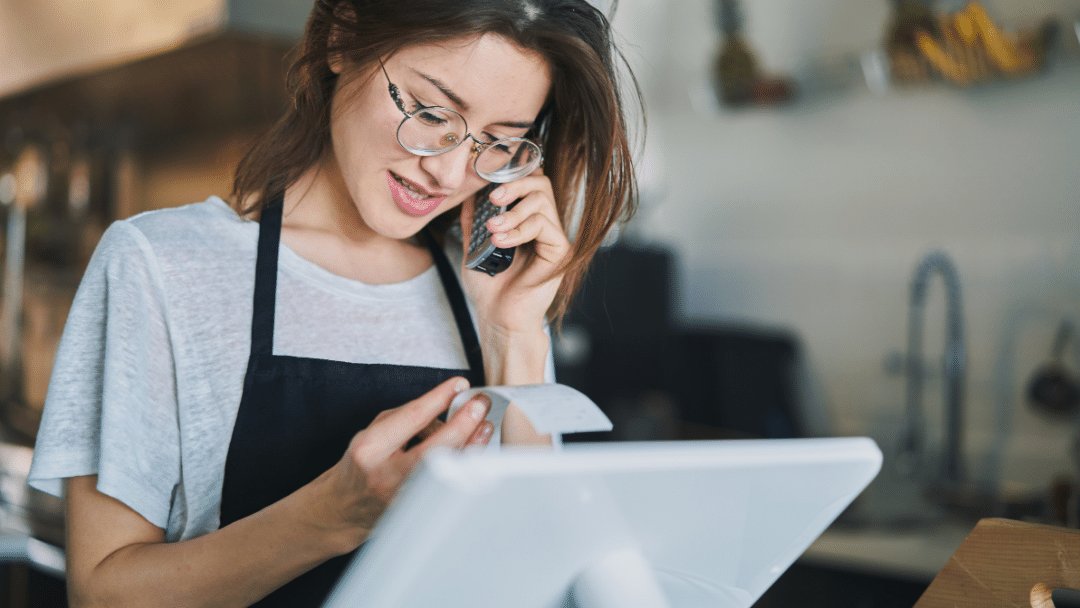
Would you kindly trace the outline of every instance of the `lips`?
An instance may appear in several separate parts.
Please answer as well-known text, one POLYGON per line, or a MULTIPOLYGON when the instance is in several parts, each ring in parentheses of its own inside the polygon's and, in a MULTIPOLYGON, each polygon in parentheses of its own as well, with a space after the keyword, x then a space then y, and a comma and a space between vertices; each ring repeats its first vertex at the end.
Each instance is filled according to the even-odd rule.
POLYGON ((391 172, 387 170, 387 183, 392 197, 395 203, 401 211, 412 217, 420 217, 429 214, 441 205, 446 199, 446 195, 434 195, 428 192, 413 182, 391 172), (408 185, 403 184, 400 180, 405 181, 408 185))

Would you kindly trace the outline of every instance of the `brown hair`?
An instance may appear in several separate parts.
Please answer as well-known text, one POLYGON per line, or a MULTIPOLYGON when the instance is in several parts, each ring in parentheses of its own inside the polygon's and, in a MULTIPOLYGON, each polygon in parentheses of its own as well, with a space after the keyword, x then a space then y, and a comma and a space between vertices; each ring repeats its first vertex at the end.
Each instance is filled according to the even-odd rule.
POLYGON ((637 82, 613 41, 607 17, 584 0, 316 0, 302 39, 292 54, 286 83, 292 104, 270 130, 255 143, 239 164, 233 186, 234 204, 242 215, 258 212, 274 193, 283 191, 319 161, 330 145, 330 110, 337 77, 327 59, 338 52, 363 68, 405 46, 496 34, 544 57, 552 69, 552 87, 532 136, 544 149, 546 174, 550 179, 563 226, 570 227, 580 213, 570 255, 560 270, 566 272, 549 314, 558 325, 592 258, 608 233, 620 221, 630 220, 636 208, 637 191, 616 60, 625 65, 639 105, 641 97, 637 82), (574 208, 581 194, 582 208, 574 208))

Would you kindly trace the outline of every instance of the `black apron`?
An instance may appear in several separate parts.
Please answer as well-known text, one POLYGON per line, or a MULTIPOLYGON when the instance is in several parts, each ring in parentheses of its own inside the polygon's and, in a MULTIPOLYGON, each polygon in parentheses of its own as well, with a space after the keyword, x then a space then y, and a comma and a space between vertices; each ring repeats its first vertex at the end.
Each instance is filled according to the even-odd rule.
MULTIPOLYGON (((277 272, 283 201, 279 194, 261 214, 255 278, 250 356, 241 401, 225 464, 220 519, 222 527, 254 513, 294 492, 333 466, 343 456, 354 434, 368 426, 381 411, 405 404, 457 374, 468 378, 474 387, 484 385, 480 346, 460 286, 444 253, 427 231, 423 233, 454 314, 470 368, 466 370, 383 364, 361 364, 272 354, 277 272)), ((321 605, 354 554, 333 558, 279 588, 254 606, 296 608, 321 605)))

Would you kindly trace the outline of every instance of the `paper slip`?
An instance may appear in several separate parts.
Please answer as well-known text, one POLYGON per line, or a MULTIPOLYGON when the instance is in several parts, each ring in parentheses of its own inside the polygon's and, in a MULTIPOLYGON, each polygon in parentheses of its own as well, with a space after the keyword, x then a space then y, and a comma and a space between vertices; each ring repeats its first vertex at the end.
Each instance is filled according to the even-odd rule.
POLYGON ((448 415, 451 416, 474 396, 480 393, 487 395, 492 401, 492 406, 487 418, 495 427, 494 439, 500 436, 502 419, 511 401, 522 410, 538 433, 545 434, 565 434, 579 432, 610 431, 613 427, 612 423, 596 404, 576 389, 560 384, 537 384, 539 385, 477 387, 462 392, 452 401, 448 415))

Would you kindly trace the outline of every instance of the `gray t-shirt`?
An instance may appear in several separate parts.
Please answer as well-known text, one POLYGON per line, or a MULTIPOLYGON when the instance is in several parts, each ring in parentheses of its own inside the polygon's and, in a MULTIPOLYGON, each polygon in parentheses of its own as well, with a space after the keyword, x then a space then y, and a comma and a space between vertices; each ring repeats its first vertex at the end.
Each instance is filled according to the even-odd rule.
MULTIPOLYGON (((30 475, 31 486, 60 497, 64 477, 98 474, 98 490, 123 502, 165 532, 167 541, 193 538, 218 528, 224 466, 248 362, 258 223, 240 218, 223 200, 213 196, 206 201, 177 208, 148 212, 112 224, 101 239, 77 291, 56 356, 30 475)), ((280 245, 274 343, 274 354, 362 363, 381 363, 463 369, 468 365, 450 306, 435 267, 401 284, 370 285, 335 275, 280 245)), ((460 269, 461 247, 448 238, 447 252, 454 267, 460 269)), ((549 355, 547 378, 551 381, 554 369, 549 355)))

